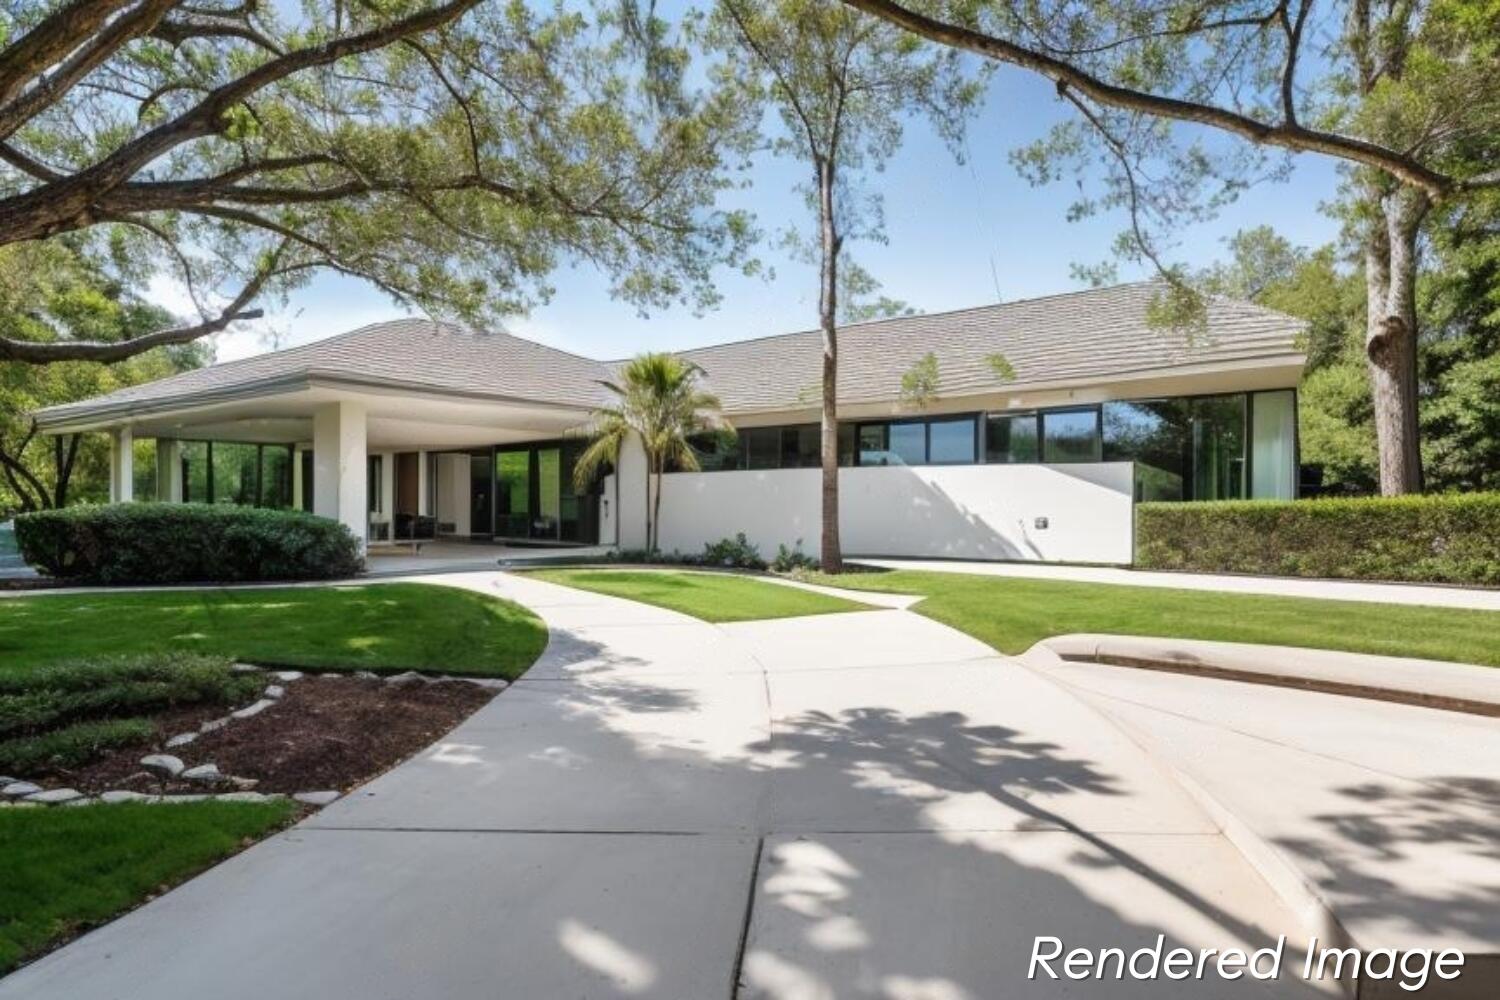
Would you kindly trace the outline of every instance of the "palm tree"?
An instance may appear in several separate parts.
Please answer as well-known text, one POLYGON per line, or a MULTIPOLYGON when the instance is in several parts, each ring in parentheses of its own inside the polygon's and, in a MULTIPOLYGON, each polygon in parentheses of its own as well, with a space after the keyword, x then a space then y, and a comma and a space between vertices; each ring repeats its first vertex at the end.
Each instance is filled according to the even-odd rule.
POLYGON ((670 353, 644 353, 633 358, 621 368, 619 383, 600 380, 615 398, 614 404, 596 409, 587 433, 592 442, 579 457, 574 468, 575 487, 582 493, 606 464, 618 466, 621 450, 631 434, 640 437, 647 461, 646 494, 646 535, 648 552, 658 550, 662 475, 669 464, 686 471, 696 471, 701 467, 689 438, 706 430, 733 436, 733 428, 721 417, 719 398, 700 388, 701 367, 670 353))

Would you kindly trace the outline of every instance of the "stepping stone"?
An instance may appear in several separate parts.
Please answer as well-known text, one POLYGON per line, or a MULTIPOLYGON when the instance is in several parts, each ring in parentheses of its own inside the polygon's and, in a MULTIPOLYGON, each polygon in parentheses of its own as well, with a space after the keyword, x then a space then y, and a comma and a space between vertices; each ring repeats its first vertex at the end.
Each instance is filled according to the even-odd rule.
POLYGON ((211 800, 214 796, 207 794, 178 794, 161 796, 157 801, 164 804, 186 804, 211 800))
POLYGON ((115 804, 127 802, 155 801, 160 797, 128 790, 111 790, 103 793, 99 796, 100 801, 109 804, 115 804))
POLYGON ((271 801, 267 795, 252 791, 237 791, 214 795, 215 800, 221 802, 260 803, 271 801))
POLYGON ((206 721, 200 725, 199 732, 204 734, 216 731, 228 725, 231 720, 228 716, 206 721))
POLYGON ((285 688, 281 685, 268 685, 263 693, 263 698, 277 700, 281 699, 285 694, 285 688))
POLYGON ((248 791, 255 788, 259 784, 259 779, 254 779, 239 777, 230 777, 226 779, 240 791, 248 791))
POLYGON ((225 780, 226 776, 221 773, 216 764, 212 763, 206 763, 181 771, 180 777, 185 780, 206 783, 218 783, 225 780))
POLYGON ((237 662, 232 664, 230 670, 234 673, 257 673, 261 672, 261 668, 251 664, 237 662))
POLYGON ((386 677, 385 682, 389 684, 405 686, 406 685, 428 682, 428 678, 418 672, 412 671, 406 671, 398 674, 386 677))
POLYGON ((72 788, 61 788, 37 792, 26 797, 24 801, 47 805, 57 805, 69 803, 84 798, 84 794, 72 788))
POLYGON ((294 670, 276 671, 273 675, 279 680, 285 682, 292 682, 303 678, 303 672, 294 670))
POLYGON ((341 797, 341 793, 335 790, 325 790, 295 793, 292 797, 296 802, 321 807, 330 804, 341 797))
POLYGON ((358 679, 367 680, 377 680, 379 679, 378 675, 370 671, 364 670, 359 670, 354 673, 353 676, 358 679))
POLYGON ((231 713, 231 717, 235 719, 244 719, 252 717, 259 714, 268 708, 276 704, 274 700, 267 698, 262 698, 254 703, 231 713))
POLYGON ((140 766, 168 778, 175 778, 183 773, 185 766, 184 762, 176 756, 165 754, 152 754, 140 759, 140 766))
POLYGON ((21 798, 43 791, 42 787, 31 782, 19 781, 13 781, 0 788, 0 793, 9 798, 21 798))
POLYGON ((167 749, 172 749, 192 743, 197 739, 199 734, 196 732, 185 732, 172 737, 164 744, 167 749))

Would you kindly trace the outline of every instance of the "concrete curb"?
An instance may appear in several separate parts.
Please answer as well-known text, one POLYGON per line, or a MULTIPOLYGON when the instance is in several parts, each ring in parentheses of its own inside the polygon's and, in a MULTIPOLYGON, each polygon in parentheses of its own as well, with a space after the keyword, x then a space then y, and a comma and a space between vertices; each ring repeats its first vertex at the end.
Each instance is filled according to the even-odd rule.
POLYGON ((1036 644, 1063 660, 1158 670, 1391 702, 1500 718, 1500 669, 1466 664, 1292 647, 1133 636, 1080 634, 1053 637, 1036 644))
MULTIPOLYGON (((1044 676, 1059 664, 1083 662, 1174 672, 1347 695, 1352 692, 1333 688, 1358 687, 1379 693, 1352 695, 1433 707, 1447 698, 1439 695, 1416 701, 1417 691, 1344 684, 1317 676, 1318 668, 1332 665, 1359 666, 1398 671, 1395 676, 1409 683, 1411 669, 1431 667, 1493 673, 1496 669, 1440 662, 1256 645, 1102 635, 1070 635, 1039 641, 1017 659, 1044 676), (1241 658, 1256 654, 1263 660, 1270 654, 1294 654, 1295 659, 1277 663, 1280 669, 1288 662, 1318 661, 1303 676, 1247 667, 1241 658)), ((1096 696, 1064 683, 1064 687, 1131 739, 1209 816, 1224 836, 1279 898, 1297 915, 1307 933, 1316 934, 1324 947, 1351 948, 1391 947, 1388 942, 1360 942, 1349 933, 1314 878, 1283 849, 1244 820, 1169 754, 1149 732, 1111 712, 1096 696)), ((1466 953, 1465 977, 1451 984, 1432 983, 1422 992, 1460 1000, 1491 995, 1500 978, 1500 953, 1466 953)), ((1391 980, 1362 982, 1346 977, 1338 983, 1350 1000, 1378 1000, 1405 995, 1391 980)), ((1483 715, 1500 715, 1500 706, 1485 701, 1483 715)), ((1500 687, 1500 680, 1481 676, 1471 682, 1500 687)))

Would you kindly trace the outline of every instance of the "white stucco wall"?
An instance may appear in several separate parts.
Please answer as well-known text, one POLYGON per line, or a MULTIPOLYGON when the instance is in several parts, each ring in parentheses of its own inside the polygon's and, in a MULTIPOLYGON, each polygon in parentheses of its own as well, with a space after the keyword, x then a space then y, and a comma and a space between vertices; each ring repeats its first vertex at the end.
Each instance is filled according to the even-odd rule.
MULTIPOLYGON (((973 559, 1111 563, 1130 563, 1133 545, 1132 467, 1129 462, 1068 465, 1047 465, 850 468, 841 470, 841 538, 845 554, 973 559)), ((819 470, 813 469, 668 474, 665 478, 660 536, 662 550, 697 551, 709 542, 743 531, 768 559, 780 545, 801 542, 804 553, 816 554, 819 530, 819 470)), ((642 495, 638 476, 622 481, 619 506, 625 548, 639 547, 642 495)), ((601 537, 612 538, 612 527, 606 523, 601 537)), ((609 482, 604 495, 613 499, 614 483, 609 482)))

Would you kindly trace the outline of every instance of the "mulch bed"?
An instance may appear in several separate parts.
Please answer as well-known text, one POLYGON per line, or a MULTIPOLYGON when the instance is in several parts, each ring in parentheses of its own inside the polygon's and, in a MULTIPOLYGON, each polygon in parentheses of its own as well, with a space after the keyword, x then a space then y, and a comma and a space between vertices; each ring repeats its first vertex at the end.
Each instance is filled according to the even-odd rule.
POLYGON ((267 683, 281 683, 286 693, 278 703, 249 718, 235 720, 185 746, 167 750, 161 745, 175 734, 197 730, 201 723, 227 714, 227 707, 177 709, 152 716, 160 734, 154 744, 121 749, 88 765, 47 775, 46 785, 71 787, 90 795, 121 788, 155 795, 231 790, 192 782, 164 780, 140 767, 139 760, 144 754, 158 752, 176 755, 189 767, 213 762, 224 775, 256 780, 256 792, 344 791, 379 774, 432 743, 493 697, 495 690, 460 681, 398 683, 333 674, 309 674, 296 681, 280 682, 267 672, 267 683))

